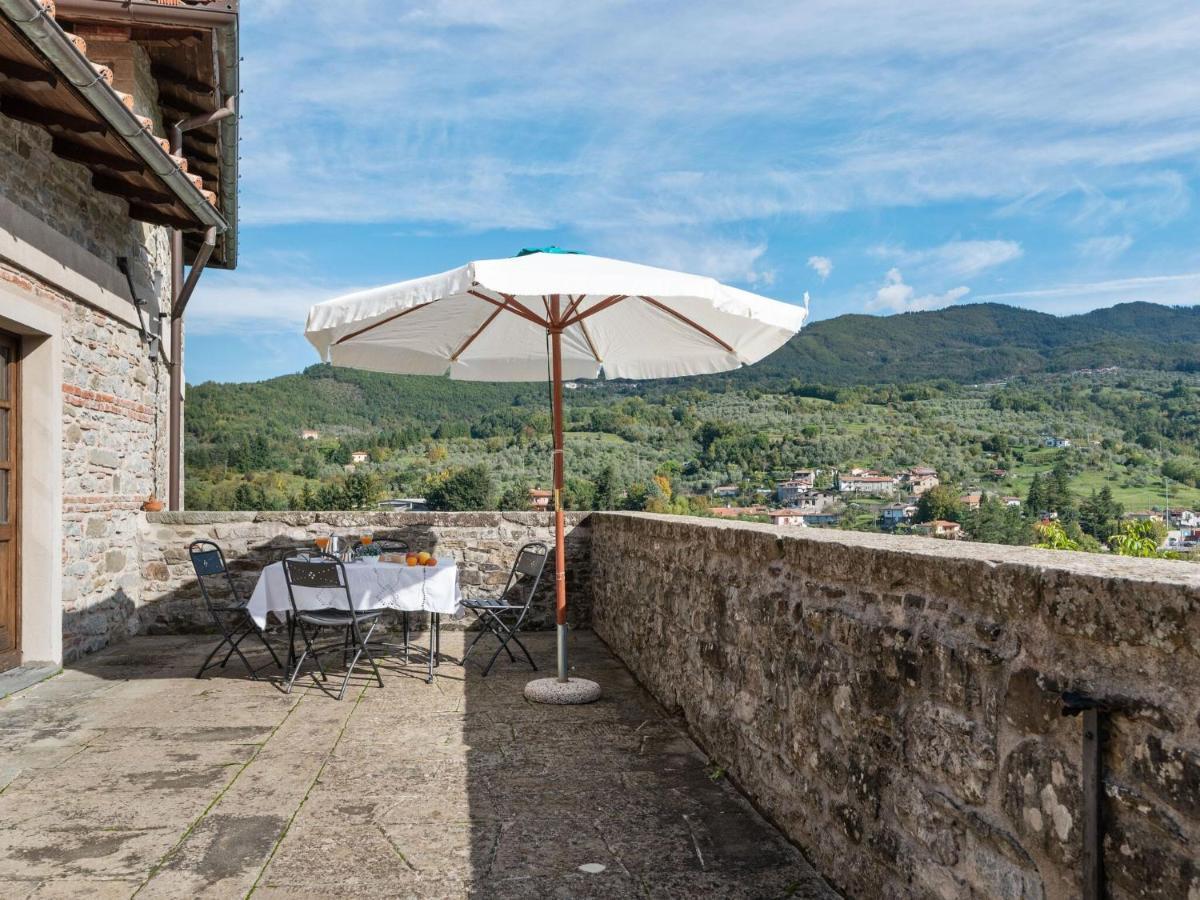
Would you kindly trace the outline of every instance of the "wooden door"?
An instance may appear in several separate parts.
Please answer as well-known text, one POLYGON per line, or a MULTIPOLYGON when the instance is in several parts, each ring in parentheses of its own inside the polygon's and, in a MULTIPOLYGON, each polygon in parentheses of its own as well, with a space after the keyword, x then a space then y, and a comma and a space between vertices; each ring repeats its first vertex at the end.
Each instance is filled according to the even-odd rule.
POLYGON ((20 449, 19 432, 19 337, 0 330, 0 672, 20 664, 20 632, 19 513, 20 449))

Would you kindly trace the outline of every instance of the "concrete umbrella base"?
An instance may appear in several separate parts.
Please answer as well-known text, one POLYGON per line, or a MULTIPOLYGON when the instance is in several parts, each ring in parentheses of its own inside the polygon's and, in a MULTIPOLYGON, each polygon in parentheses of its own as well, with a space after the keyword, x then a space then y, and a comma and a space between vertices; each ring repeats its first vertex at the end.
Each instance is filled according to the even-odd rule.
POLYGON ((549 704, 584 704, 594 702, 601 697, 601 688, 595 681, 579 678, 569 678, 567 682, 561 682, 555 677, 534 679, 527 683, 524 690, 525 699, 535 702, 549 704))

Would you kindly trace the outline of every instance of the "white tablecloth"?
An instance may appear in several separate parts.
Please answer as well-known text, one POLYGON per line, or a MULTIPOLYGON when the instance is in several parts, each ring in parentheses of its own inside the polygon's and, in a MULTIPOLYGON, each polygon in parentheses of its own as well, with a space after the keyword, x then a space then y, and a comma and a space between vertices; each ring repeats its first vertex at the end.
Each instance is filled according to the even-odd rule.
MULTIPOLYGON (((410 566, 369 559, 345 564, 352 602, 357 610, 380 609, 429 612, 459 616, 463 614, 457 567, 453 560, 439 560, 436 566, 410 566)), ((274 613, 278 621, 284 621, 291 608, 282 563, 278 562, 264 568, 247 605, 248 614, 260 628, 266 627, 268 613, 274 613)), ((293 587, 298 607, 303 610, 345 608, 345 594, 342 590, 293 587)))

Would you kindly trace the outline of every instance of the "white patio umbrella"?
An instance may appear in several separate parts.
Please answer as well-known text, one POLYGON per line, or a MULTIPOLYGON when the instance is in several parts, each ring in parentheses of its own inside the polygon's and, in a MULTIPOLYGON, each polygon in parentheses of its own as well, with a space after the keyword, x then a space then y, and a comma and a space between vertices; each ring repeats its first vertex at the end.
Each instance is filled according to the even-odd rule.
POLYGON ((562 387, 564 380, 595 378, 649 379, 717 373, 752 364, 779 348, 802 327, 808 308, 776 301, 701 276, 551 248, 524 251, 512 258, 475 261, 446 272, 358 292, 315 305, 307 316, 306 337, 331 364, 391 373, 441 375, 469 381, 536 381, 549 377, 552 385, 553 477, 556 528, 555 575, 559 683, 567 683, 565 556, 564 544, 562 387))

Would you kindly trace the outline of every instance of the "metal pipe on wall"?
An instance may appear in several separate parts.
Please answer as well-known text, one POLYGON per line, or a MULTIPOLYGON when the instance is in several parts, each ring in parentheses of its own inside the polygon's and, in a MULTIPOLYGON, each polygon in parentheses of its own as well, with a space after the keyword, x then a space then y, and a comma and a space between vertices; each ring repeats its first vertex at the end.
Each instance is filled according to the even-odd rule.
MULTIPOLYGON (((174 511, 182 510, 182 430, 183 378, 182 356, 183 350, 183 316, 188 301, 215 245, 217 231, 209 229, 185 282, 183 274, 183 233, 177 229, 171 234, 171 272, 172 294, 171 315, 168 428, 169 432, 168 489, 168 509, 174 511)), ((178 121, 169 127, 169 138, 171 153, 177 156, 182 154, 183 135, 186 131, 236 116, 236 97, 230 95, 219 109, 178 121)))

